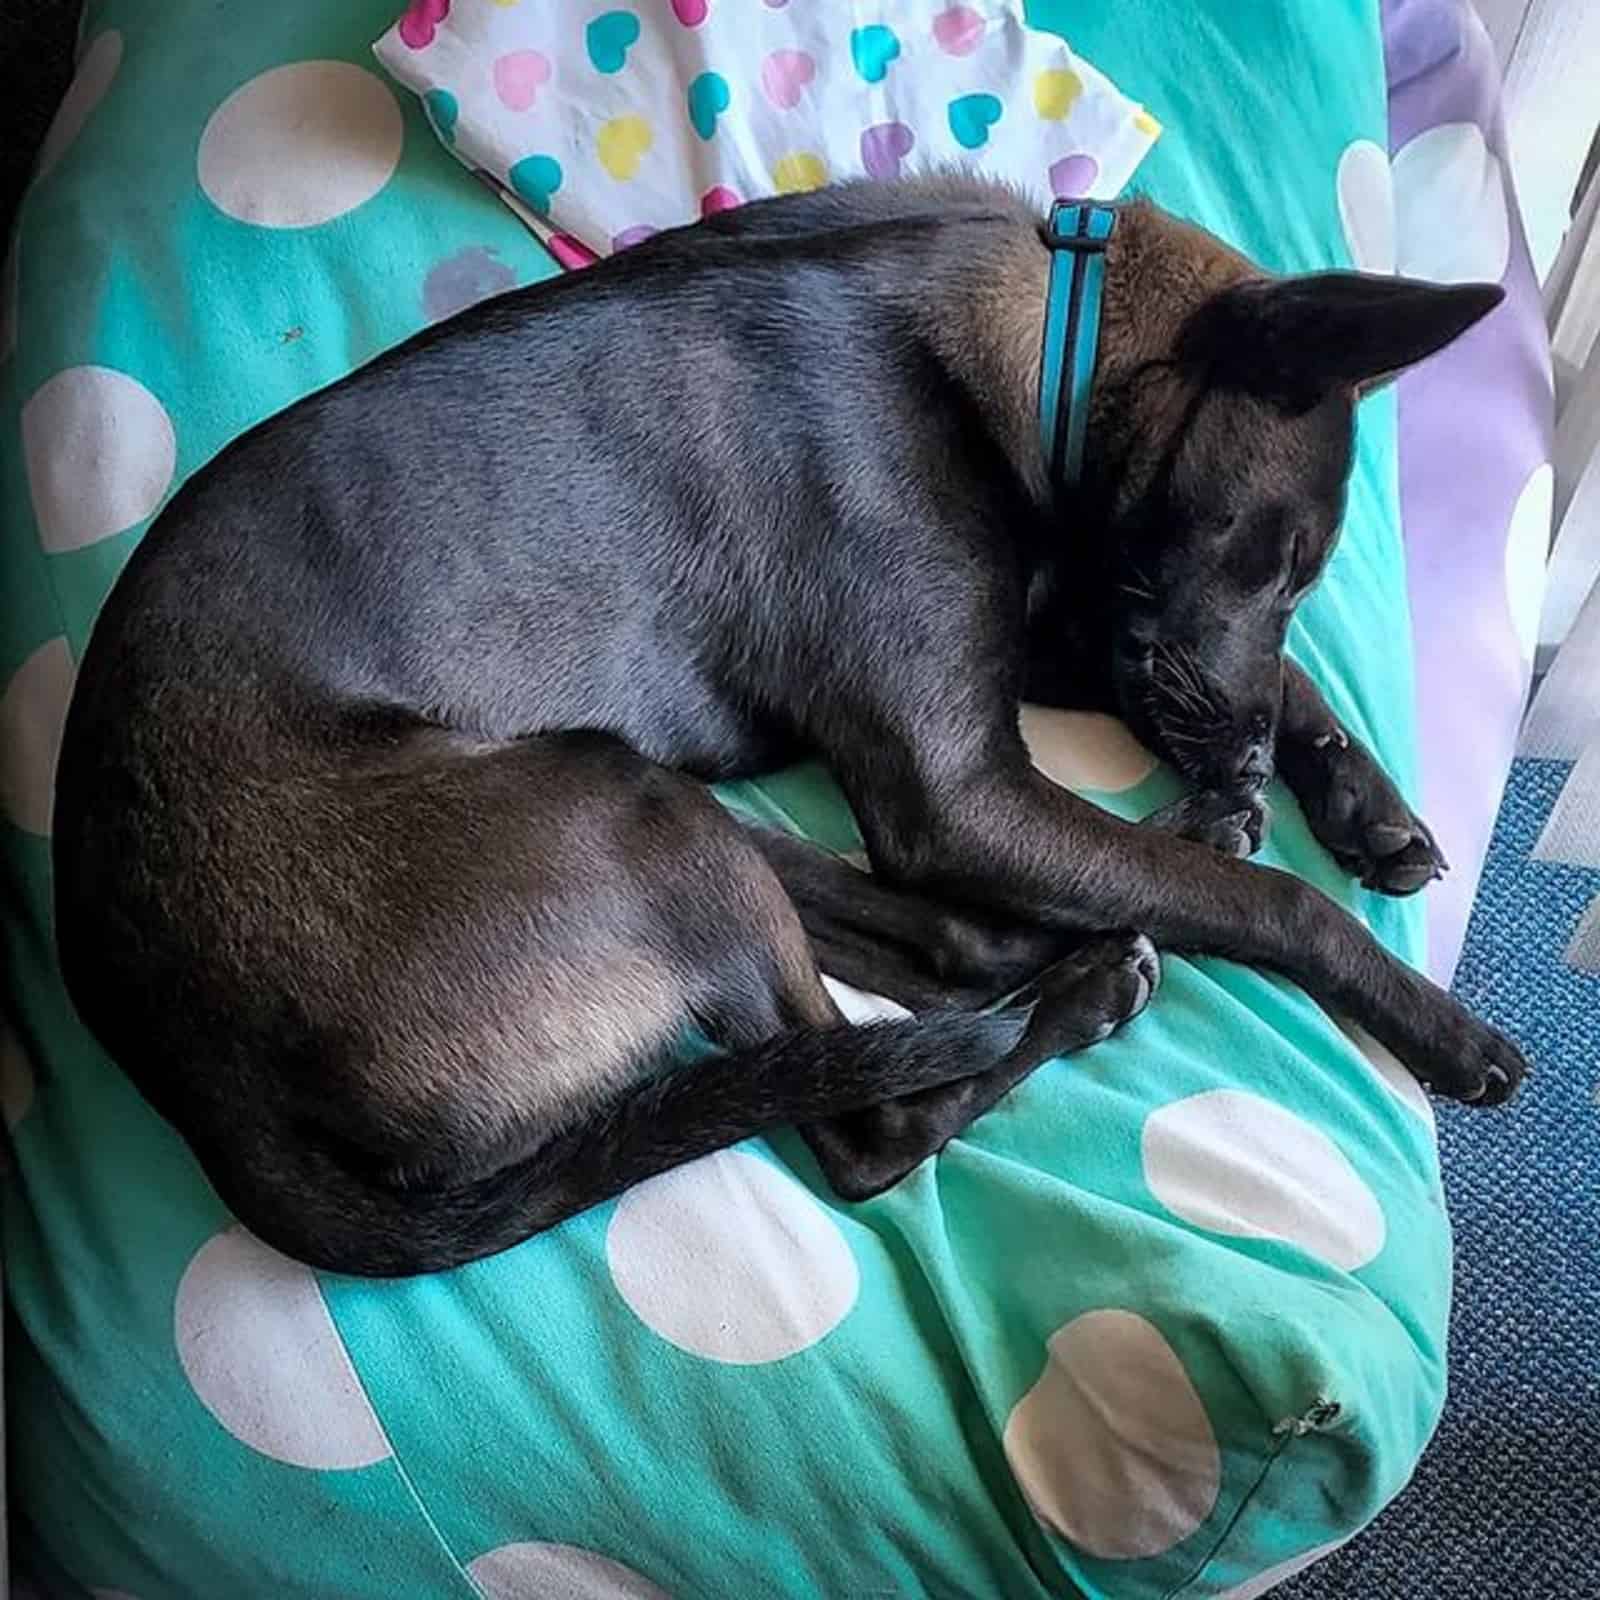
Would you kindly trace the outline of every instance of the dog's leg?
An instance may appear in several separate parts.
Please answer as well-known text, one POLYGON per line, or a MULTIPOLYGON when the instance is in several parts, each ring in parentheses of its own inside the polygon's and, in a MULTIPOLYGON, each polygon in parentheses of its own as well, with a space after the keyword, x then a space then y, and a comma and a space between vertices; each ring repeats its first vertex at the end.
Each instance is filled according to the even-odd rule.
MULTIPOLYGON (((846 1027, 823 986, 795 909, 750 837, 699 784, 600 734, 557 734, 498 745, 430 729, 368 751, 318 752, 271 785, 242 786, 224 861, 208 862, 229 885, 225 949, 204 923, 216 908, 180 889, 167 937, 203 941, 227 963, 225 1000, 179 1006, 154 995, 131 1021, 127 1005, 98 1005, 93 946, 71 947, 76 992, 141 1083, 155 1089, 181 1049, 217 1064, 200 1086, 162 1099, 235 1215, 268 1243, 324 1269, 382 1275, 441 1269, 502 1249, 663 1171, 780 1124, 807 1125, 987 1070, 1021 1076, 1067 1040, 1100 1036, 1130 1009, 1090 956, 1023 1007, 979 1015, 952 1010, 859 1028, 846 1027), (672 1048, 692 1019, 725 1053, 673 1069, 672 1048)), ((189 946, 178 970, 211 972, 189 946)))
POLYGON ((1312 832, 1339 864, 1369 888, 1396 895, 1412 894, 1443 874, 1447 864, 1426 824, 1414 814, 1370 752, 1343 729, 1306 673, 1286 662, 1283 710, 1277 738, 1277 768, 1300 804, 1312 832))
POLYGON ((1081 935, 992 916, 891 886, 810 842, 773 828, 751 828, 751 836, 796 907, 823 972, 861 989, 888 997, 914 1011, 977 1008, 1013 994, 1084 942, 1081 935))
POLYGON ((845 1199, 862 1200, 883 1192, 937 1153, 1047 1060, 1070 1054, 1099 1042, 1144 1010, 1160 981, 1160 960, 1150 940, 1139 934, 1115 934, 1080 942, 1074 953, 1050 968, 1033 985, 1040 999, 1021 1048, 996 1066, 970 1076, 801 1127, 832 1187, 845 1199))
POLYGON ((754 829, 753 836, 794 901, 824 972, 917 1009, 980 1005, 1008 996, 1039 1001, 1025 1050, 986 1071, 805 1127, 803 1131, 835 1191, 847 1199, 861 1200, 886 1190, 936 1153, 1018 1084, 1039 1060, 1068 1054, 1098 1042, 1144 1009, 1160 981, 1160 961, 1145 937, 1126 933, 1091 938, 1041 926, 1011 923, 884 884, 806 841, 771 830, 754 829), (1054 1001, 1070 995, 1069 1007, 1054 1001))
POLYGON ((853 805, 875 867, 892 881, 941 897, 1084 933, 1116 927, 1140 928, 1161 948, 1223 956, 1273 970, 1297 982, 1330 1011, 1353 1019, 1396 1052, 1420 1079, 1457 1098, 1493 1104, 1508 1097, 1527 1069, 1515 1046, 1470 1016, 1452 997, 1387 952, 1363 925, 1314 888, 1292 875, 1239 861, 1165 832, 1124 823, 1051 783, 1035 770, 1003 704, 993 704, 974 727, 970 692, 945 709, 919 704, 912 734, 865 749, 842 748, 829 756, 853 805))

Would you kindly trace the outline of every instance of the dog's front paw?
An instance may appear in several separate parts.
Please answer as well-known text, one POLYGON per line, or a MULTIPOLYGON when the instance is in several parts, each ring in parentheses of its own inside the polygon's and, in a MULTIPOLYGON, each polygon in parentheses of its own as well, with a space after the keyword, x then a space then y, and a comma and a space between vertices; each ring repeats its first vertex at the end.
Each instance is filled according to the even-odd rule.
POLYGON ((1405 1061, 1421 1082, 1441 1094, 1474 1106, 1493 1107, 1511 1100, 1531 1068, 1518 1047, 1492 1027, 1477 1020, 1447 996, 1441 995, 1437 1015, 1420 1020, 1421 1040, 1405 1054, 1405 1061))
POLYGON ((1234 793, 1210 790, 1194 791, 1144 819, 1144 824, 1211 847, 1224 854, 1242 858, 1252 856, 1260 847, 1268 828, 1270 812, 1263 793, 1254 790, 1234 793))
POLYGON ((1365 748, 1337 732, 1284 767, 1313 834, 1341 866, 1367 888, 1392 895, 1411 895, 1444 874, 1448 865, 1427 825, 1412 812, 1393 783, 1365 748))

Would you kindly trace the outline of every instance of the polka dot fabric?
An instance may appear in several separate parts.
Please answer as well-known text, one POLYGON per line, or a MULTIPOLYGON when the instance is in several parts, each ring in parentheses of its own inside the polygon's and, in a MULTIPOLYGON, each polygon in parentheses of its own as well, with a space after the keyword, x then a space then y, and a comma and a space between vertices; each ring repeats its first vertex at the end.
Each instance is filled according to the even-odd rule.
POLYGON ((854 177, 885 179, 958 163, 1010 179, 1039 195, 1113 197, 1122 189, 1160 132, 1156 120, 1054 34, 1028 27, 1021 4, 974 0, 940 6, 923 0, 881 0, 868 7, 702 0, 692 4, 552 5, 415 0, 374 48, 384 67, 428 104, 437 135, 460 159, 505 187, 543 236, 558 234, 601 256, 730 204, 854 177))
POLYGON ((1443 982, 1454 970, 1515 744, 1534 654, 1551 528, 1553 415, 1550 359, 1541 298, 1512 191, 1494 48, 1469 0, 1383 0, 1382 23, 1393 88, 1387 141, 1351 142, 1339 171, 1340 206, 1350 258, 1358 267, 1457 281, 1470 278, 1499 282, 1508 294, 1503 307, 1438 357, 1400 377, 1398 388, 1400 493, 1415 637, 1423 808, 1454 870, 1428 898, 1428 967, 1443 982))
MULTIPOLYGON (((13 1159, 2 1185, 11 1489, 39 1566, 88 1592, 149 1600, 242 1594, 294 1600, 560 1596, 701 1600, 877 1594, 1129 1597, 1255 1595, 1361 1527, 1406 1480, 1441 1405, 1449 1256, 1429 1108, 1397 1064, 1283 983, 1222 962, 1169 959, 1162 993, 1135 1025, 1089 1055, 1050 1066, 895 1191, 860 1207, 834 1201, 791 1132, 675 1171, 502 1256, 432 1279, 373 1284, 311 1273, 261 1246, 228 1216, 179 1142, 89 1041, 69 1009, 49 952, 51 774, 77 660, 104 597, 160 504, 231 437, 441 316, 557 271, 554 260, 439 142, 467 108, 396 91, 371 64, 367 43, 394 19, 384 4, 91 0, 79 75, 21 218, 13 343, 0 358, 0 856, 6 880, 0 1090, 13 1159)), ((1170 129, 1141 169, 1149 190, 1280 269, 1342 264, 1351 194, 1382 189, 1381 168, 1359 156, 1363 192, 1340 182, 1350 148, 1385 143, 1377 13, 1363 0, 1250 10, 1154 0, 1137 17, 1043 2, 1029 11, 1159 108, 1170 129)), ((1291 641, 1345 720, 1410 784, 1413 742, 1392 394, 1365 407, 1346 538, 1291 641)), ((1176 780, 1114 720, 1029 710, 1024 726, 1039 767, 1126 818, 1173 799, 1176 780)), ((722 791, 725 804, 853 852, 860 836, 826 774, 804 766, 722 791)), ((1372 899, 1337 875, 1281 792, 1268 859, 1320 883, 1412 959, 1422 952, 1421 908, 1372 899)), ((708 27, 728 0, 660 0, 592 33, 597 77, 624 79, 650 27, 708 27)), ((1072 85, 1050 79, 961 123, 970 130, 1062 108, 1072 85)), ((894 76, 905 63, 857 6, 862 37, 831 70, 894 76)), ((498 73, 503 95, 534 110, 558 80, 523 58, 498 73)), ((479 0, 409 10, 418 52, 479 0)), ((974 25, 934 6, 927 36, 959 62, 974 25)), ((778 97, 816 90, 793 60, 771 74, 778 97)), ((726 131, 730 108, 707 89, 696 114, 726 131)), ((584 32, 623 7, 569 8, 584 32)), ((612 153, 653 159, 624 133, 612 153)))

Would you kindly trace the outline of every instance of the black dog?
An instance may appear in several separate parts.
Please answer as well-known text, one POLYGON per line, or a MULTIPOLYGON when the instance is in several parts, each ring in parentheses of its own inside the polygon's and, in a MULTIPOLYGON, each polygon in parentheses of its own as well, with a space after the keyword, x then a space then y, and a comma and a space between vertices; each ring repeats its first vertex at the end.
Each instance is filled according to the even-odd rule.
POLYGON ((1321 573, 1340 519, 1360 389, 1444 344, 1497 303, 1498 291, 1333 275, 1273 283, 1210 237, 1143 205, 1126 208, 1108 252, 1105 316, 1082 485, 1065 495, 1047 477, 1036 413, 1047 258, 1038 217, 1004 191, 954 182, 845 189, 752 207, 653 241, 590 271, 481 305, 256 428, 184 485, 134 554, 83 659, 60 762, 55 840, 58 942, 69 990, 94 1033, 191 1144, 227 1203, 260 1237, 317 1266, 382 1275, 440 1268, 503 1248, 667 1167, 778 1123, 801 1122, 834 1186, 857 1197, 894 1182, 1043 1059, 1097 1040, 1144 1005, 1159 976, 1149 939, 1271 967, 1367 1028, 1445 1094, 1496 1102, 1522 1078, 1522 1058, 1302 881, 1231 858, 1254 844, 1274 752, 1320 839, 1369 885, 1407 893, 1440 868, 1429 834, 1281 652, 1290 611, 1321 573), (1197 786, 1167 822, 1215 846, 1115 820, 1039 776, 1017 732, 1021 698, 1115 710, 1197 786), (877 876, 730 820, 700 781, 769 770, 810 751, 828 762, 855 807, 877 876), (844 1028, 820 981, 802 917, 837 976, 950 1009, 869 1029, 844 1028), (691 1019, 729 1053, 673 1073, 664 1060, 691 1019), (968 1015, 959 1005, 1008 991, 1044 970, 1031 1009, 968 1015))

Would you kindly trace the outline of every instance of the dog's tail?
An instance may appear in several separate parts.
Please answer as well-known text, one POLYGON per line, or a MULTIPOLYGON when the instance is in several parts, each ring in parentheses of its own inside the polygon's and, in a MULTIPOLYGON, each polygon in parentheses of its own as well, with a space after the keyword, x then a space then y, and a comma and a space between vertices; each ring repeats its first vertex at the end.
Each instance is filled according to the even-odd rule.
POLYGON ((984 1014, 947 1012, 866 1024, 798 1028, 751 1048, 682 1066, 636 1086, 525 1155, 486 1175, 455 1185, 392 1183, 323 1145, 299 1140, 281 1143, 278 1157, 303 1164, 300 1173, 272 1175, 275 1187, 290 1178, 301 1192, 319 1196, 315 1208, 287 1207, 239 1190, 249 1180, 235 1163, 205 1163, 223 1197, 264 1241, 311 1265, 331 1271, 383 1278, 444 1270, 506 1249, 661 1172, 774 1127, 832 1117, 976 1073, 1032 1047, 1027 1010, 984 1014))

